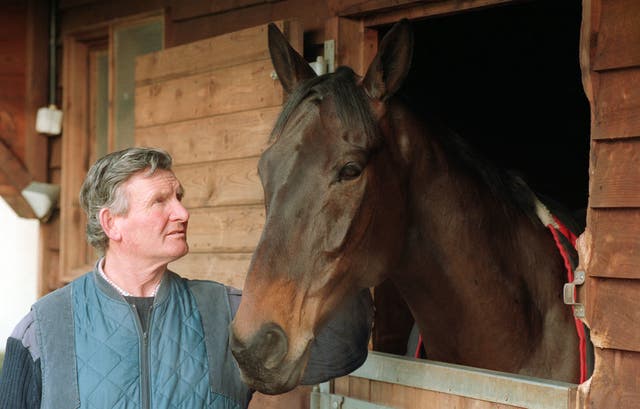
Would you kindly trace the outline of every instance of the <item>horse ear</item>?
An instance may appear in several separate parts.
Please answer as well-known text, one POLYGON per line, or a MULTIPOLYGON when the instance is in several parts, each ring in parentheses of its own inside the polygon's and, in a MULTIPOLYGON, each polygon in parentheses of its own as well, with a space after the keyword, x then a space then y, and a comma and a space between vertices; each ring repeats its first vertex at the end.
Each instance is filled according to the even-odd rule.
POLYGON ((362 82, 362 85, 365 91, 370 98, 384 101, 390 97, 399 90, 409 71, 411 63, 413 48, 413 34, 408 20, 404 19, 394 25, 381 41, 378 52, 368 69, 362 82))
POLYGON ((279 79, 283 87, 287 93, 291 93, 299 84, 308 79, 316 77, 315 73, 308 63, 304 59, 301 55, 296 52, 290 45, 282 33, 275 24, 270 23, 268 27, 268 43, 271 59, 279 79))

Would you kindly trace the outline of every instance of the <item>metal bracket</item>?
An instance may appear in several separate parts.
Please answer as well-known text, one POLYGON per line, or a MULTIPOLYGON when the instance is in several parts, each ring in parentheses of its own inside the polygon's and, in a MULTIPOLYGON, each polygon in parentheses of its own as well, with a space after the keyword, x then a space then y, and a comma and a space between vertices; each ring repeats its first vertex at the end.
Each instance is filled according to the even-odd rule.
POLYGON ((585 309, 583 304, 577 302, 576 297, 576 290, 577 286, 584 284, 586 275, 584 271, 579 270, 575 272, 574 280, 570 283, 565 283, 563 290, 563 298, 565 304, 573 306, 574 312, 574 316, 577 318, 585 318, 585 309))

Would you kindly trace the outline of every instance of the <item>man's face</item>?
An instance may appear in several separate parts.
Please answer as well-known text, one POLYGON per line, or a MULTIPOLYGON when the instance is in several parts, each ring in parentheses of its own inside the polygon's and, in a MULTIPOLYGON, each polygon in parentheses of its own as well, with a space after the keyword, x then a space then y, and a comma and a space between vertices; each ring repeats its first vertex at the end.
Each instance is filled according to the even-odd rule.
POLYGON ((115 221, 121 234, 121 241, 118 246, 120 252, 124 252, 133 257, 146 259, 151 262, 168 263, 181 257, 188 252, 188 247, 186 234, 189 214, 181 202, 183 194, 183 188, 173 172, 166 170, 158 170, 151 176, 145 176, 146 170, 134 175, 122 185, 122 192, 128 196, 128 212, 123 215, 117 216, 115 221))

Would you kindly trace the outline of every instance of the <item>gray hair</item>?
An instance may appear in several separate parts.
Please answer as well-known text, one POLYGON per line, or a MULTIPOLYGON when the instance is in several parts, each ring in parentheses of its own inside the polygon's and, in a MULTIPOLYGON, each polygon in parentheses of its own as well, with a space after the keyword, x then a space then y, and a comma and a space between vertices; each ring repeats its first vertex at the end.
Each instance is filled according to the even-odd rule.
POLYGON ((79 198, 80 204, 87 216, 86 234, 88 243, 102 253, 108 248, 108 238, 100 225, 99 214, 101 209, 106 208, 116 215, 122 215, 128 212, 128 202, 127 195, 122 192, 122 184, 135 174, 147 170, 146 176, 151 176, 158 169, 171 170, 172 158, 166 151, 155 148, 134 147, 111 153, 99 159, 89 170, 81 188, 79 198))

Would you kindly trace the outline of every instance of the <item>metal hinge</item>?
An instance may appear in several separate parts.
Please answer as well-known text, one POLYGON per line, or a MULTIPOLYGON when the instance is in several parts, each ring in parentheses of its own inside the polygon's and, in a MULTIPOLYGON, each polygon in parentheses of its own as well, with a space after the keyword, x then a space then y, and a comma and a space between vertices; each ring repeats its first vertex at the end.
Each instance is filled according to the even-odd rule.
POLYGON ((584 271, 579 270, 575 272, 574 280, 570 283, 564 284, 563 293, 563 298, 565 304, 573 306, 574 312, 574 316, 577 318, 585 318, 585 306, 581 303, 577 302, 576 297, 576 290, 577 286, 584 284, 586 275, 584 271))

